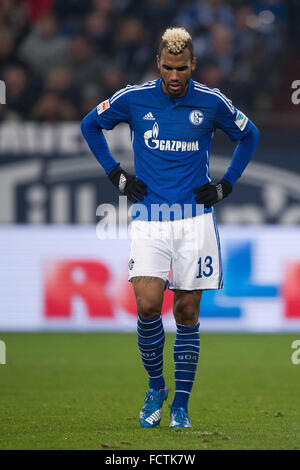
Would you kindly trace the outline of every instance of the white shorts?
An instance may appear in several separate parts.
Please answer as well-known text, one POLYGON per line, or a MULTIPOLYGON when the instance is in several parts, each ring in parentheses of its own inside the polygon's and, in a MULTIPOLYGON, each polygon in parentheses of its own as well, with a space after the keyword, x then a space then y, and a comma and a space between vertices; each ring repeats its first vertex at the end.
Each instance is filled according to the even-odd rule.
POLYGON ((212 212, 189 218, 171 221, 133 221, 131 227, 131 246, 128 267, 128 281, 137 276, 144 276, 159 277, 165 281, 169 279, 169 274, 171 269, 171 276, 169 282, 169 289, 193 290, 218 289, 223 288, 219 232, 212 212))

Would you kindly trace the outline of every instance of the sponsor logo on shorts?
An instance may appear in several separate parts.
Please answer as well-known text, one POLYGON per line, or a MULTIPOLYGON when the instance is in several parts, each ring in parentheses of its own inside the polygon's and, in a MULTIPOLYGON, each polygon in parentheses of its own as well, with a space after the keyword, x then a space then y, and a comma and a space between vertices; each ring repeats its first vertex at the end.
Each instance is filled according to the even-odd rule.
POLYGON ((129 271, 130 270, 132 270, 134 265, 134 260, 132 259, 131 258, 128 264, 129 271))

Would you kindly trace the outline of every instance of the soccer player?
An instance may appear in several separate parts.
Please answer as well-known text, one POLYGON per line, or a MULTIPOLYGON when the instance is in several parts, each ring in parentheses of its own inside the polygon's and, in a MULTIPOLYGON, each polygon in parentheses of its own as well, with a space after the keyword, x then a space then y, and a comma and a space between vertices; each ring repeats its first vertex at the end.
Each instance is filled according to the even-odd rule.
POLYGON ((203 289, 222 289, 222 273, 219 237, 212 206, 227 197, 251 158, 258 143, 259 133, 255 125, 217 89, 212 89, 191 79, 191 75, 196 66, 191 36, 184 28, 169 28, 163 34, 157 56, 157 65, 161 78, 139 85, 129 85, 101 103, 84 118, 81 126, 83 134, 90 148, 114 185, 132 202, 133 233, 141 236, 132 236, 128 272, 136 296, 138 344, 142 361, 149 378, 149 386, 139 418, 141 427, 156 427, 160 422, 163 403, 167 398, 168 390, 164 380, 163 369, 164 330, 161 313, 164 291, 167 285, 174 293, 173 313, 176 324, 176 335, 174 347, 175 379, 175 393, 170 409, 170 428, 191 428, 188 403, 195 377, 200 347, 199 322, 200 302, 203 289), (130 174, 122 168, 109 151, 102 129, 111 130, 120 122, 129 123, 134 154, 135 174, 130 174), (229 167, 220 181, 213 183, 209 173, 210 144, 216 128, 220 128, 237 144, 229 167), (160 236, 153 236, 156 229, 160 236), (168 281, 170 267, 172 276, 168 281))

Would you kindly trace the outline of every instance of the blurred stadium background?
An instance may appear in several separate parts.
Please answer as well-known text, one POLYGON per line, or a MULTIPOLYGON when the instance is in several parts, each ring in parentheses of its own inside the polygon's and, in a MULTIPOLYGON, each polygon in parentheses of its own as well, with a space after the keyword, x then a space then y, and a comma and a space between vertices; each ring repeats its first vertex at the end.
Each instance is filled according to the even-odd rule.
MULTIPOLYGON (((0 79, 5 83, 6 95, 0 106, 0 312, 0 331, 47 330, 135 330, 135 301, 127 280, 128 240, 101 240, 96 236, 97 206, 102 203, 113 203, 117 207, 119 223, 128 221, 127 210, 118 210, 118 194, 86 146, 80 131, 80 120, 96 105, 127 84, 139 83, 156 78, 155 59, 157 44, 161 33, 168 26, 184 26, 192 33, 198 65, 193 78, 211 87, 217 87, 254 121, 261 133, 260 145, 232 195, 216 208, 222 243, 225 286, 223 292, 205 292, 201 313, 202 331, 238 331, 273 332, 300 331, 300 112, 300 46, 300 1, 258 0, 251 1, 197 0, 0 0, 0 79)), ((121 125, 107 135, 112 153, 130 171, 133 163, 128 128, 121 125)), ((212 145, 211 173, 216 179, 222 175, 231 157, 234 147, 227 137, 217 132, 212 145)), ((165 325, 168 330, 174 330, 171 292, 167 292, 164 304, 165 325)))

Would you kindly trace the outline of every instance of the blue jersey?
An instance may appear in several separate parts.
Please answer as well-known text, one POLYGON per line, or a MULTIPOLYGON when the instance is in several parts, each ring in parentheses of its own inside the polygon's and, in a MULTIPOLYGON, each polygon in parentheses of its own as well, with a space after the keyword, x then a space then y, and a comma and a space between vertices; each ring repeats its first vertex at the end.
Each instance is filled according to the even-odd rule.
MULTIPOLYGON (((128 86, 120 90, 107 100, 101 103, 92 112, 101 128, 111 131, 118 123, 125 122, 130 126, 136 176, 147 184, 147 193, 143 202, 149 215, 148 220, 151 220, 151 209, 152 205, 180 206, 184 216, 184 206, 191 208, 192 214, 188 211, 188 216, 198 214, 193 190, 211 181, 209 169, 210 146, 215 129, 220 128, 234 141, 240 140, 246 135, 253 124, 244 114, 233 106, 232 102, 217 89, 210 88, 193 80, 189 80, 189 86, 186 94, 181 97, 172 97, 162 91, 161 78, 141 85, 128 86)), ((135 211, 133 207, 133 216, 135 211)))

